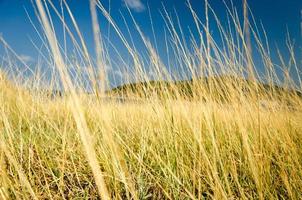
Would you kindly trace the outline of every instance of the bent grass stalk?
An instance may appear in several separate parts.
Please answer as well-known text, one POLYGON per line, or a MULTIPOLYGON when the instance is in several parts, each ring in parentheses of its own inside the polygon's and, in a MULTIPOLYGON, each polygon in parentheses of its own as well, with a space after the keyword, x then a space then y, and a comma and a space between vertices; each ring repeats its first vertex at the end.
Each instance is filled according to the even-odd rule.
POLYGON ((56 37, 55 39, 53 31, 50 26, 48 19, 41 1, 37 0, 36 2, 42 22, 45 29, 45 33, 46 35, 53 54, 54 60, 59 71, 64 88, 71 93, 71 97, 70 101, 72 108, 73 113, 82 142, 85 150, 88 161, 93 173, 100 195, 104 199, 110 199, 106 184, 105 183, 102 172, 100 168, 97 160, 95 151, 93 145, 91 135, 90 137, 89 132, 80 101, 76 93, 68 73, 64 62, 57 44, 56 37))

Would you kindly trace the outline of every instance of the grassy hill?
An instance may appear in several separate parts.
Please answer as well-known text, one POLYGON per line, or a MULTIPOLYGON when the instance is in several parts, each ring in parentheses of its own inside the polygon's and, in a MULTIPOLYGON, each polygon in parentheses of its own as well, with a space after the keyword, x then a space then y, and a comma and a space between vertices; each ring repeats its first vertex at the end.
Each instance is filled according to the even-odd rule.
POLYGON ((196 98, 200 98, 204 99, 205 97, 212 96, 212 100, 229 101, 233 98, 243 95, 245 96, 256 95, 265 98, 275 98, 279 99, 287 95, 299 97, 302 97, 302 93, 300 91, 272 84, 263 83, 254 81, 250 81, 246 79, 233 76, 217 76, 209 78, 202 78, 177 81, 154 81, 156 80, 142 82, 125 84, 114 88, 107 93, 124 97, 134 97, 132 96, 143 98, 157 97, 162 98, 180 98, 190 100, 196 98))

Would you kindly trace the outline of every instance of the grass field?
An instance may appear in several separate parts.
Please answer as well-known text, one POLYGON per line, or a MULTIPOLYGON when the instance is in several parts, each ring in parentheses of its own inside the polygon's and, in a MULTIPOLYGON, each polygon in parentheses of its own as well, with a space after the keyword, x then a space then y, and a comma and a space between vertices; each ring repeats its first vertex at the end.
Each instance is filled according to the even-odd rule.
MULTIPOLYGON (((174 34, 175 27, 169 25, 170 17, 165 18, 171 31, 171 40, 183 66, 192 72, 190 95, 181 87, 161 83, 159 88, 151 84, 146 88, 150 80, 146 77, 140 55, 124 42, 132 58, 136 70, 133 74, 135 78, 146 81, 145 85, 134 90, 115 93, 104 92, 105 74, 101 66, 109 57, 98 57, 96 62, 100 69, 95 81, 94 74, 90 74, 91 81, 96 85, 90 94, 79 89, 68 72, 66 60, 50 24, 47 9, 40 0, 36 0, 34 5, 37 9, 54 64, 59 74, 64 93, 50 98, 48 92, 39 92, 30 88, 31 84, 19 84, 16 79, 3 72, 0 77, 0 199, 187 199, 300 199, 302 188, 302 112, 301 83, 295 84, 286 64, 282 66, 284 78, 279 79, 269 54, 251 25, 251 35, 255 40, 265 64, 267 73, 259 75, 253 63, 246 40, 245 31, 239 24, 235 11, 230 11, 237 36, 229 34, 221 27, 222 39, 226 46, 219 48, 212 37, 207 24, 202 25, 192 8, 192 15, 200 32, 204 31, 205 42, 198 45, 203 51, 197 47, 190 53, 182 43, 179 34, 174 34), (249 72, 249 83, 235 78, 210 79, 205 83, 197 80, 196 70, 203 71, 210 77, 215 74, 216 67, 227 74, 240 75, 249 72), (136 101, 103 101, 105 95, 116 97, 124 95, 128 98, 140 99, 136 101), (270 83, 264 89, 258 78, 263 75, 270 83), (279 82, 280 90, 272 82, 279 82)), ((146 38, 141 34, 143 41, 149 51, 150 66, 154 67, 158 80, 169 80, 166 68, 146 38)), ((99 33, 97 22, 93 16, 98 12, 102 13, 119 33, 118 27, 100 3, 91 3, 91 11, 95 34, 99 33)), ((85 43, 80 45, 83 58, 90 62, 90 57, 85 49, 85 43)), ((96 50, 103 52, 101 42, 96 36, 96 50)), ((300 77, 298 67, 295 75, 300 77)), ((58 81, 54 76, 52 82, 58 81)))

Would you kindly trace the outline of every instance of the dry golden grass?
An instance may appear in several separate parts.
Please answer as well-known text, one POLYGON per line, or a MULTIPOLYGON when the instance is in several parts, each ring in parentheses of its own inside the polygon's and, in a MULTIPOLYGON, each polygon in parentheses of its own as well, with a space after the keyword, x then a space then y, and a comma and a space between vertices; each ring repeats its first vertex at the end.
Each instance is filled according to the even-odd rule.
MULTIPOLYGON (((236 46, 236 41, 240 40, 245 44, 244 30, 240 29, 236 11, 229 10, 237 36, 229 35, 215 18, 226 46, 222 49, 217 46, 209 31, 208 17, 204 26, 190 5, 188 5, 201 38, 205 36, 201 32, 205 28, 206 42, 193 40, 194 53, 188 51, 165 9, 163 13, 164 19, 169 30, 174 49, 182 64, 192 73, 193 85, 189 95, 175 85, 161 85, 159 91, 138 100, 121 102, 104 100, 104 90, 107 79, 102 67, 97 76, 90 70, 94 67, 79 29, 74 33, 70 32, 63 18, 49 0, 47 8, 40 0, 36 0, 37 12, 46 36, 53 62, 59 73, 61 82, 65 91, 62 97, 49 95, 18 84, 1 74, 0 81, 0 199, 192 199, 300 199, 302 188, 302 99, 300 94, 287 90, 281 90, 272 85, 265 87, 257 82, 257 69, 248 84, 240 79, 211 79, 206 83, 197 80, 203 73, 214 76, 216 67, 227 74, 244 74, 246 64, 254 65, 248 52, 249 45, 236 46), (82 54, 84 60, 90 65, 87 73, 93 84, 93 94, 88 94, 78 89, 81 83, 75 86, 67 68, 67 61, 63 58, 67 53, 61 51, 47 11, 51 6, 61 19, 70 37, 74 34, 80 37, 80 45, 74 41, 74 45, 82 54), (101 78, 101 85, 96 81, 101 78)), ((105 54, 97 58, 98 65, 102 65, 108 61, 98 35, 100 31, 97 26, 96 9, 100 10, 120 37, 133 60, 136 80, 148 81, 140 56, 128 43, 109 14, 99 1, 90 1, 97 52, 105 54)), ((153 67, 159 79, 169 80, 169 73, 152 46, 133 18, 135 25, 149 53, 151 67, 153 67)), ((267 77, 269 81, 279 81, 273 65, 263 44, 251 25, 250 30, 266 63, 267 77)), ((284 64, 284 87, 298 90, 302 85, 293 86, 292 79, 284 64)), ((216 16, 206 0, 206 11, 216 16)), ((66 3, 64 8, 73 16, 66 3)), ((54 76, 51 85, 58 80, 54 76)), ((77 27, 75 19, 72 26, 77 27)))
MULTIPOLYGON (((101 103, 86 96, 81 98, 84 105, 83 109, 96 153, 110 196, 117 198, 126 198, 128 187, 130 181, 138 198, 198 198, 211 197, 216 199, 227 198, 299 198, 302 187, 301 161, 302 115, 301 110, 289 110, 285 108, 277 108, 260 107, 247 102, 243 104, 225 104, 198 102, 187 102, 174 100, 163 104, 157 102, 133 103, 101 103)), ((97 196, 95 181, 84 152, 70 105, 68 97, 53 100, 36 98, 27 94, 18 93, 12 100, 13 93, 1 92, 1 115, 2 144, 1 163, 1 193, 3 198, 23 198, 30 194, 19 175, 18 170, 22 171, 37 198, 88 198, 97 196)))

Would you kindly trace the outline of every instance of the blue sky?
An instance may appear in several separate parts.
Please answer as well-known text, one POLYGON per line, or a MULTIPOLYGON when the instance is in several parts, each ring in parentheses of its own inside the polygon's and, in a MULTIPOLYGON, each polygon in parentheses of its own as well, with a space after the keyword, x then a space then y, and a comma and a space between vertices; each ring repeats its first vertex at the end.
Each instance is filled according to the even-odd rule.
MULTIPOLYGON (((285 46, 286 32, 288 30, 292 39, 295 40, 297 51, 301 56, 301 46, 302 42, 301 29, 301 20, 302 0, 249 0, 248 3, 258 23, 262 22, 266 30, 272 47, 278 46, 282 52, 286 52, 285 46)), ((172 14, 176 9, 183 27, 194 27, 193 21, 185 0, 101 0, 104 6, 109 10, 109 1, 112 16, 120 26, 122 31, 127 31, 120 13, 124 13, 126 20, 130 20, 125 4, 130 7, 138 23, 141 27, 145 35, 153 41, 153 39, 148 10, 148 5, 151 11, 154 25, 157 44, 160 52, 163 48, 164 28, 164 23, 159 13, 163 6, 172 14)), ((35 24, 39 27, 38 22, 35 16, 33 7, 30 0, 0 0, 0 33, 9 45, 27 62, 34 63, 37 59, 38 55, 37 51, 33 46, 30 40, 34 41, 38 45, 42 44, 38 38, 36 33, 27 16, 26 11, 27 11, 35 24)), ((89 11, 89 0, 67 0, 68 3, 84 35, 89 51, 93 54, 93 42, 90 12, 89 11)), ((210 0, 209 2, 223 22, 226 18, 226 14, 225 7, 221 0, 210 0)), ((201 19, 204 20, 204 4, 203 0, 190 0, 191 4, 201 19)), ((126 55, 125 49, 111 29, 110 39, 114 43, 121 53, 126 55)), ((99 13, 99 19, 102 32, 105 36, 108 32, 108 23, 99 13)), ((240 14, 242 11, 242 0, 233 0, 235 6, 240 14)), ((54 26, 61 27, 59 20, 54 17, 54 26)), ((0 44, 0 55, 1 57, 6 53, 0 44)), ((140 49, 141 41, 137 39, 137 48, 140 49)), ((138 34, 133 30, 133 37, 138 39, 138 34)), ((58 6, 60 0, 52 0, 58 6)), ((60 27, 57 34, 61 35, 60 27)), ((129 29, 134 30, 131 24, 129 29)), ((214 29, 214 36, 217 35, 214 29)), ((185 33, 189 33, 186 28, 185 33)))

